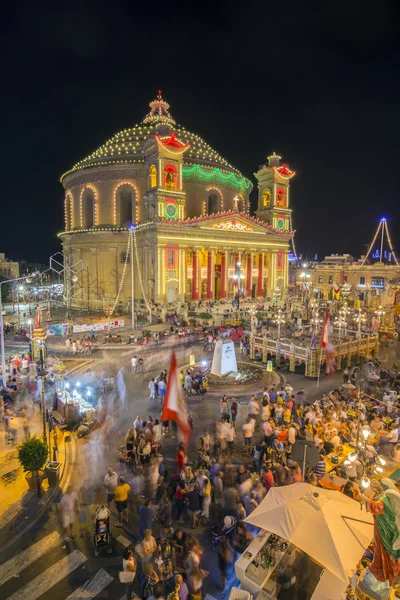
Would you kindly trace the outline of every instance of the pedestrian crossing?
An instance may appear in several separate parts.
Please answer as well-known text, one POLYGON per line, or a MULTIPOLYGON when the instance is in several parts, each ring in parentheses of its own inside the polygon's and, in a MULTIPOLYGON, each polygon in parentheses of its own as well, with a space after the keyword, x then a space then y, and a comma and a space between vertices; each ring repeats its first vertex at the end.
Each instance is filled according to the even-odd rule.
MULTIPOLYGON (((118 599, 123 591, 123 587, 115 573, 116 569, 120 569, 120 559, 112 561, 110 569, 113 575, 103 568, 99 568, 99 564, 90 551, 82 551, 71 544, 65 544, 59 531, 54 531, 42 538, 0 564, 0 598, 6 600, 38 600, 42 598, 57 598, 57 600, 89 600, 114 597, 118 599)), ((117 553, 121 556, 123 549, 132 543, 122 535, 114 541, 117 553)))

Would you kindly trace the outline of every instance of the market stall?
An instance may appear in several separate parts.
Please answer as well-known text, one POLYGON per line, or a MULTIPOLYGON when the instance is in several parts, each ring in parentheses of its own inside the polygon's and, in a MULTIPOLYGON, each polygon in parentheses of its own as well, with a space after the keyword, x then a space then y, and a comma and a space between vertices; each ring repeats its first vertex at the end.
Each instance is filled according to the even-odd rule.
POLYGON ((65 421, 66 425, 70 428, 72 428, 80 423, 83 419, 94 420, 95 410, 93 406, 76 390, 70 391, 66 389, 62 390, 56 390, 53 405, 53 414, 58 413, 65 421))
POLYGON ((373 536, 373 520, 370 514, 360 511, 360 504, 339 492, 320 489, 305 483, 299 483, 288 486, 272 488, 263 501, 245 521, 262 529, 235 564, 236 575, 240 581, 242 589, 247 590, 260 600, 276 598, 277 585, 280 573, 290 570, 306 590, 306 597, 315 600, 343 600, 343 596, 349 583, 353 578, 356 566, 373 536), (304 578, 305 571, 309 577, 304 578))

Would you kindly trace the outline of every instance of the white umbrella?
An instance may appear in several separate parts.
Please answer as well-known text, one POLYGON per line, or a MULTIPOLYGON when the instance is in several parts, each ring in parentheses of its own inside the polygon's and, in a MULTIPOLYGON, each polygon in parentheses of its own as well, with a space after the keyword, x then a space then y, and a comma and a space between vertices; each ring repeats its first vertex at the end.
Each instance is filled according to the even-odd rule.
POLYGON ((278 535, 294 544, 343 581, 348 582, 348 578, 352 576, 357 563, 373 537, 373 518, 369 513, 361 512, 359 503, 338 491, 327 490, 304 483, 296 483, 292 485, 272 488, 258 507, 246 518, 246 522, 278 535))

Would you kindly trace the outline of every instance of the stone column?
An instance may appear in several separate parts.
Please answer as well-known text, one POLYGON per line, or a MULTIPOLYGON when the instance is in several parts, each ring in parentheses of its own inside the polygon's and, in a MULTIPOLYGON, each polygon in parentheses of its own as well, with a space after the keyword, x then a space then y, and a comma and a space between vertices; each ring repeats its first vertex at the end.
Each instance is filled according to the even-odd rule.
POLYGON ((185 249, 181 248, 179 250, 179 260, 178 264, 179 274, 179 292, 180 300, 185 300, 186 288, 186 275, 185 271, 186 261, 186 254, 185 249))
POLYGON ((193 250, 192 267, 192 300, 199 300, 199 259, 197 250, 193 250))
POLYGON ((252 294, 252 255, 251 253, 247 255, 246 266, 246 296, 251 298, 252 294))
POLYGON ((263 275, 263 269, 264 257, 263 253, 259 253, 258 258, 258 269, 257 290, 257 296, 262 297, 264 296, 263 275))
POLYGON ((221 276, 220 297, 221 299, 225 299, 227 296, 227 274, 228 270, 227 259, 227 252, 223 251, 221 255, 221 276))
POLYGON ((213 294, 212 275, 213 275, 212 270, 212 264, 213 266, 212 257, 212 251, 210 250, 208 251, 207 262, 207 287, 206 296, 207 300, 212 300, 213 298, 213 294))

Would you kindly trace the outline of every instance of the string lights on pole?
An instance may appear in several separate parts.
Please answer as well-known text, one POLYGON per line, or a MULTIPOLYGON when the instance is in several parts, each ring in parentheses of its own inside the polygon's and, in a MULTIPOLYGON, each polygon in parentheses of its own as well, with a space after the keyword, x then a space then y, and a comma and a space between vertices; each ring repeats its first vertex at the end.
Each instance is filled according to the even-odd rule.
POLYGON ((123 288, 127 267, 130 262, 131 258, 131 237, 128 232, 128 238, 127 249, 125 254, 124 263, 122 274, 118 291, 114 304, 109 314, 112 316, 119 301, 120 296, 123 288))

